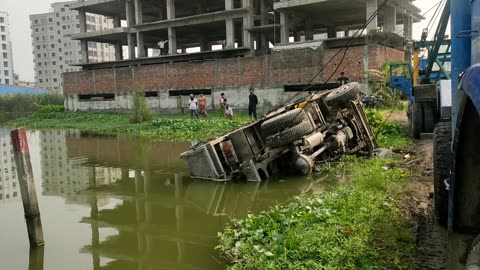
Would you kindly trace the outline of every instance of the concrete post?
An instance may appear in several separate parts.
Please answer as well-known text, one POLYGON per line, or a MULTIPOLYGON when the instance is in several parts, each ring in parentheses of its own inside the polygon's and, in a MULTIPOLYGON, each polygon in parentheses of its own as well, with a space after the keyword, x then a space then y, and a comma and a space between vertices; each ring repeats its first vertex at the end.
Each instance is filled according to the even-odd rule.
POLYGON ((328 26, 327 33, 327 37, 330 38, 335 38, 337 37, 337 33, 336 28, 335 26, 330 26, 329 28, 328 26))
MULTIPOLYGON (((134 1, 135 9, 135 19, 136 25, 144 24, 143 23, 143 13, 142 0, 136 0, 134 1)), ((145 53, 144 38, 143 33, 137 31, 136 35, 137 45, 137 49, 138 57, 140 58, 145 57, 145 53)))
POLYGON ((206 38, 202 37, 200 40, 200 49, 202 52, 205 51, 210 51, 211 49, 211 47, 209 47, 209 44, 206 38))
MULTIPOLYGON (((123 60, 123 51, 121 42, 119 41, 120 42, 116 42, 112 45, 114 45, 115 53, 115 60, 118 61, 123 60)), ((112 18, 113 20, 113 26, 114 28, 118 28, 121 27, 121 21, 120 17, 116 16, 112 18)))
MULTIPOLYGON (((226 48, 229 49, 234 48, 235 44, 235 31, 234 20, 231 18, 227 18, 226 21, 226 48)), ((225 0, 225 9, 228 10, 233 9, 234 7, 234 5, 233 0, 225 0)))
MULTIPOLYGON (((132 2, 126 0, 125 5, 126 3, 126 8, 127 26, 130 27, 135 24, 135 20, 134 9, 132 5, 132 2)), ((129 59, 133 59, 136 58, 135 51, 135 39, 134 34, 129 33, 127 36, 128 49, 129 59)))
POLYGON ((25 218, 27 225, 28 236, 31 247, 36 247, 44 244, 43 232, 35 185, 29 151, 28 143, 26 135, 26 130, 22 128, 11 131, 10 135, 13 147, 16 167, 24 210, 25 218))
MULTIPOLYGON (((375 12, 377 11, 378 7, 378 0, 367 0, 366 15, 366 20, 370 19, 375 12)), ((378 16, 377 14, 369 24, 368 23, 367 29, 367 33, 369 33, 373 31, 377 31, 378 25, 378 16)))
POLYGON ((386 6, 384 10, 384 32, 388 32, 393 33, 395 32, 396 24, 396 19, 397 21, 396 14, 396 8, 394 7, 386 6))
MULTIPOLYGON (((169 42, 168 40, 169 50, 169 54, 173 55, 177 53, 177 44, 176 33, 176 29, 172 27, 168 27, 168 36, 169 42)), ((170 20, 175 19, 175 0, 166 0, 167 8, 167 19, 170 20)))
MULTIPOLYGON (((88 63, 88 41, 86 40, 82 40, 80 41, 81 51, 81 62, 84 63, 88 63)), ((79 11, 79 21, 80 33, 85 33, 87 32, 86 13, 85 11, 79 11)))
POLYGON ((411 14, 409 16, 408 14, 404 20, 404 36, 405 38, 410 40, 412 39, 413 25, 413 18, 411 14))
POLYGON ((289 27, 289 21, 288 14, 284 11, 280 11, 280 22, 281 26, 280 33, 280 43, 288 43, 289 41, 289 36, 290 32, 289 27))
POLYGON ((305 40, 312 40, 314 39, 313 28, 313 23, 311 18, 309 16, 305 21, 305 40))
POLYGON ((254 7, 253 0, 243 0, 243 8, 247 8, 249 12, 248 15, 244 16, 243 19, 243 46, 246 47, 253 49, 254 47, 254 41, 252 33, 248 30, 251 29, 254 25, 254 7))

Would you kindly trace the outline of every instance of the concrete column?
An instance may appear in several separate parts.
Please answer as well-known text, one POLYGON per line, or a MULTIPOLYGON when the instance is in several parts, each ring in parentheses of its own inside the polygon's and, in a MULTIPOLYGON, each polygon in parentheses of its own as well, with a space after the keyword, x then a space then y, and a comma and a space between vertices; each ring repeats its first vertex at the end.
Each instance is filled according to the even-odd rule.
POLYGON ((327 37, 330 38, 335 38, 337 37, 337 33, 336 28, 335 26, 330 26, 329 28, 328 26, 327 33, 327 37))
POLYGON ((211 49, 211 47, 209 47, 209 43, 205 38, 201 38, 200 41, 200 49, 202 52, 205 51, 210 51, 211 49))
POLYGON ((111 19, 113 19, 113 27, 116 28, 121 27, 121 21, 120 17, 116 16, 115 16, 111 19))
POLYGON ((289 19, 288 14, 284 11, 280 11, 280 22, 281 26, 280 33, 280 43, 288 43, 289 41, 289 36, 290 32, 289 27, 289 19))
POLYGON ((243 46, 246 47, 253 49, 254 47, 254 41, 252 33, 247 29, 251 29, 254 25, 254 7, 253 0, 243 0, 243 8, 247 8, 249 10, 248 14, 244 16, 243 21, 243 46))
MULTIPOLYGON (((366 15, 366 20, 370 19, 375 12, 377 11, 378 7, 378 0, 367 0, 366 15)), ((378 27, 378 15, 368 24, 367 29, 367 33, 369 33, 372 31, 376 31, 378 27)))
POLYGON ((344 37, 348 37, 349 35, 349 30, 345 30, 344 33, 344 37))
POLYGON ((388 32, 392 33, 395 32, 396 24, 396 8, 394 7, 386 6, 384 10, 384 32, 388 32))
MULTIPOLYGON (((86 40, 82 40, 80 41, 81 51, 81 62, 83 63, 87 63, 89 62, 88 51, 88 41, 86 40)), ((85 11, 79 11, 79 27, 80 33, 85 33, 87 32, 86 13, 85 11)))
MULTIPOLYGON (((135 11, 135 23, 138 25, 143 24, 143 13, 142 0, 136 0, 134 1, 135 11)), ((138 57, 140 58, 145 57, 144 38, 143 33, 139 32, 136 33, 137 49, 138 57)))
MULTIPOLYGON (((132 4, 132 2, 127 1, 125 2, 126 8, 127 26, 130 27, 135 24, 135 19, 134 8, 132 4)), ((127 34, 128 51, 129 59, 133 59, 136 58, 135 49, 135 34, 129 34, 131 33, 127 34)))
POLYGON ((413 25, 413 18, 410 13, 410 15, 406 15, 405 19, 404 20, 404 37, 411 40, 412 39, 413 25))
POLYGON ((123 50, 121 42, 117 42, 114 44, 115 54, 115 60, 118 61, 123 60, 123 50))
MULTIPOLYGON (((229 49, 234 48, 235 44, 235 31, 234 20, 231 18, 227 18, 226 21, 226 48, 229 49)), ((233 0, 225 0, 225 9, 228 10, 233 9, 234 7, 234 5, 233 0)))
POLYGON ((295 31, 294 34, 294 42, 300 42, 301 40, 301 33, 297 31, 295 31))
POLYGON ((313 28, 313 23, 311 18, 309 16, 305 21, 305 40, 312 40, 314 39, 313 28))
MULTIPOLYGON (((176 29, 172 27, 168 27, 168 36, 169 54, 173 55, 177 53, 177 44, 176 33, 176 29)), ((167 5, 167 19, 170 20, 175 19, 175 0, 168 0, 166 1, 167 5)))

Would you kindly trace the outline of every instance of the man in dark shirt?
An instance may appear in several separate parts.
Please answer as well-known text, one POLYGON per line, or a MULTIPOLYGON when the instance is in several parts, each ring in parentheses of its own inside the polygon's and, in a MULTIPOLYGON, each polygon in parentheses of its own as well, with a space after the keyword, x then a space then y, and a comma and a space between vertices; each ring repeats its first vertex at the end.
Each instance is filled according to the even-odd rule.
POLYGON ((252 116, 252 114, 254 118, 257 119, 257 115, 256 108, 258 103, 258 99, 256 95, 254 93, 254 88, 252 87, 250 87, 249 104, 249 116, 252 116))
POLYGON ((341 72, 341 77, 338 78, 337 81, 340 85, 342 85, 346 84, 350 82, 350 79, 349 78, 345 76, 345 72, 341 72))

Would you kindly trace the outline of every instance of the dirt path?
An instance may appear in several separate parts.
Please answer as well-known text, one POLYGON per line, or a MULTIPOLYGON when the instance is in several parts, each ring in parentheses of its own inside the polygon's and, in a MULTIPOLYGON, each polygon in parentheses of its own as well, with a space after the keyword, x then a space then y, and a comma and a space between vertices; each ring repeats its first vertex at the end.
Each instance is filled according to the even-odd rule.
POLYGON ((431 140, 422 140, 416 142, 412 150, 413 152, 411 164, 413 174, 412 181, 407 189, 406 203, 408 206, 408 212, 414 221, 414 229, 416 236, 416 243, 417 247, 416 254, 416 269, 446 269, 446 257, 447 231, 438 226, 435 220, 433 210, 433 145, 431 140))

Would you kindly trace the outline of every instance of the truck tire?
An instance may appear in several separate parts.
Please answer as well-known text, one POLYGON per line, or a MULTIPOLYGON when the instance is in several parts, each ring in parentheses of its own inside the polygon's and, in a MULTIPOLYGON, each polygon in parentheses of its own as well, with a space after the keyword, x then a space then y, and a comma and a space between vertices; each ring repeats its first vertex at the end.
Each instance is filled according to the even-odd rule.
POLYGON ((435 128, 433 136, 433 145, 434 153, 433 151, 434 169, 434 210, 437 221, 441 226, 446 227, 448 220, 448 190, 446 189, 445 180, 450 178, 450 167, 452 160, 451 149, 452 131, 451 122, 440 122, 435 128))
POLYGON ((308 119, 296 125, 276 134, 270 136, 266 138, 267 145, 272 148, 274 148, 288 144, 293 142, 314 131, 314 128, 308 119))
POLYGON ((435 128, 435 113, 433 104, 425 103, 422 104, 423 113, 424 121, 423 119, 423 124, 424 124, 422 133, 433 133, 435 128))
POLYGON ((409 132, 411 137, 417 139, 419 139, 423 129, 423 110, 421 104, 417 103, 413 103, 409 108, 408 112, 409 128, 409 132))
POLYGON ((360 91, 360 87, 358 83, 354 82, 343 85, 334 90, 330 93, 329 93, 325 99, 325 101, 329 106, 336 107, 338 106, 346 103, 357 98, 357 96, 360 91))
POLYGON ((299 108, 284 113, 276 116, 271 119, 269 119, 262 123, 261 128, 264 134, 267 135, 274 134, 287 128, 298 124, 302 122, 306 118, 306 114, 304 110, 299 108))

